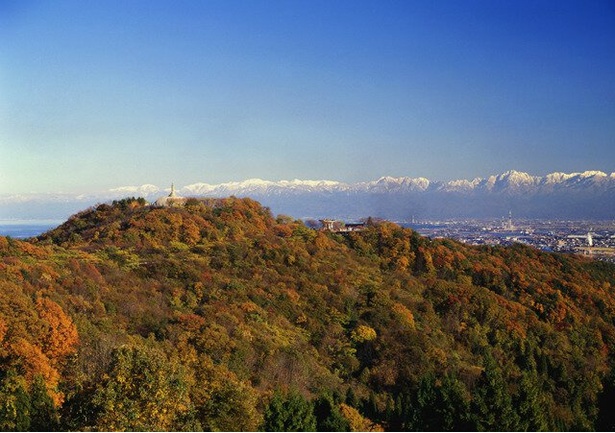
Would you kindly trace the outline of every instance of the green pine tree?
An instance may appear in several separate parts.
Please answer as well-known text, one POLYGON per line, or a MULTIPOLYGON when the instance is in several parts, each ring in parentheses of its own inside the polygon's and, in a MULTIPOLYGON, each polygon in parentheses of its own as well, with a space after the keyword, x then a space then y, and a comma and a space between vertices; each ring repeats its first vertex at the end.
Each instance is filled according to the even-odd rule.
POLYGON ((472 397, 471 408, 470 406, 472 420, 474 427, 477 431, 515 431, 519 430, 519 417, 513 406, 512 398, 505 381, 501 370, 491 353, 487 352, 484 358, 484 369, 478 382, 475 387, 472 397))
POLYGON ((348 422, 341 414, 338 407, 335 403, 332 396, 326 394, 317 398, 314 404, 314 412, 316 419, 316 426, 318 431, 349 431, 350 427, 348 422))
POLYGON ((282 394, 280 391, 276 391, 265 411, 263 429, 266 431, 316 431, 316 420, 313 410, 313 405, 297 392, 291 392, 286 395, 282 394))
POLYGON ((442 431, 469 430, 468 417, 469 404, 464 385, 455 377, 447 375, 440 379, 433 374, 428 374, 421 379, 417 393, 412 397, 401 395, 397 401, 397 410, 400 421, 400 428, 405 429, 423 431, 442 431))
POLYGON ((525 431, 547 431, 552 430, 549 426, 547 417, 546 404, 542 395, 540 387, 539 378, 535 371, 524 373, 520 383, 519 394, 515 400, 519 415, 519 429, 525 431))

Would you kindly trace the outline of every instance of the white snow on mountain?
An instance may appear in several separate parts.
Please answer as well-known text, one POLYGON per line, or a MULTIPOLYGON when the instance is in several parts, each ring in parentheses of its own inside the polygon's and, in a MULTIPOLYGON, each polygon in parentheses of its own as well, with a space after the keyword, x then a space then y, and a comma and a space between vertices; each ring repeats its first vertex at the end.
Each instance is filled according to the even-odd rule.
POLYGON ((278 194, 284 192, 303 192, 326 191, 336 191, 344 188, 345 184, 336 181, 324 180, 303 180, 295 179, 290 181, 286 180, 277 181, 268 181, 260 179, 248 179, 248 180, 237 182, 230 182, 213 185, 205 183, 197 183, 185 186, 181 190, 181 194, 211 195, 216 196, 234 194, 278 194))
POLYGON ((588 171, 568 174, 556 172, 543 177, 513 170, 501 174, 470 180, 455 180, 446 182, 432 181, 423 177, 399 177, 385 176, 375 180, 349 184, 330 180, 292 180, 270 181, 259 179, 252 179, 236 182, 230 182, 214 185, 206 183, 195 183, 181 188, 182 195, 207 195, 211 196, 238 195, 275 195, 309 193, 373 193, 377 194, 414 192, 471 193, 537 193, 552 190, 555 186, 559 190, 569 188, 603 186, 615 182, 615 173, 608 175, 600 171, 588 171))
POLYGON ((185 196, 186 195, 199 195, 206 194, 212 191, 216 187, 210 184, 200 182, 202 183, 196 183, 188 185, 180 189, 180 193, 185 196))
POLYGON ((559 172, 555 172, 545 176, 543 179, 543 183, 548 184, 558 184, 564 182, 578 174, 576 173, 568 174, 559 172))
MULTIPOLYGON (((569 173, 555 172, 542 177, 514 170, 510 170, 504 173, 483 178, 454 180, 446 182, 432 181, 423 177, 399 177, 385 176, 373 181, 350 183, 328 180, 304 180, 296 179, 290 180, 270 181, 257 178, 217 184, 211 184, 202 182, 190 184, 177 189, 182 196, 211 196, 244 195, 252 194, 261 196, 270 195, 313 193, 372 193, 435 192, 464 194, 481 192, 536 193, 557 190, 575 189, 589 187, 615 189, 615 171, 609 175, 601 171, 589 171, 569 173)), ((53 201, 60 202, 74 200, 82 201, 107 200, 125 197, 129 195, 150 198, 166 193, 169 189, 150 184, 145 184, 138 186, 122 186, 96 193, 76 195, 65 193, 0 194, 0 203, 14 203, 36 201, 53 201)))
POLYGON ((533 185, 538 183, 541 178, 537 176, 533 176, 528 174, 528 173, 512 170, 504 173, 496 177, 496 182, 502 182, 508 185, 513 185, 517 186, 526 185, 533 185))
MULTIPOLYGON (((351 193, 381 193, 426 192, 435 191, 445 193, 502 192, 513 193, 517 192, 521 193, 551 191, 556 186, 560 191, 569 188, 577 190, 581 187, 599 187, 611 188, 615 187, 615 171, 609 175, 601 171, 589 171, 570 173, 554 172, 542 177, 513 170, 483 178, 454 180, 446 182, 432 181, 423 177, 399 177, 385 176, 373 181, 350 183, 328 180, 304 180, 296 179, 290 180, 270 181, 257 178, 217 184, 201 183, 190 184, 177 189, 182 196, 205 196, 289 194, 346 192, 351 193)), ((13 203, 37 200, 57 201, 76 200, 106 200, 120 198, 131 195, 149 198, 166 193, 170 188, 162 188, 152 184, 144 184, 139 186, 121 186, 97 193, 76 195, 65 193, 51 193, 13 194, 0 195, 0 203, 13 203)))
POLYGON ((605 177, 608 175, 607 174, 601 171, 586 171, 582 173, 581 172, 580 177, 586 178, 593 177, 605 177))
POLYGON ((423 177, 416 178, 404 177, 395 177, 385 176, 375 181, 364 183, 366 189, 375 191, 399 190, 404 189, 412 191, 424 191, 428 189, 430 185, 430 181, 423 177))
MULTIPOLYGON (((282 213, 298 217, 333 216, 341 218, 360 218, 371 215, 400 220, 412 215, 447 217, 480 217, 506 214, 511 209, 519 215, 554 218, 593 218, 610 219, 615 217, 615 171, 609 175, 601 171, 589 171, 569 173, 555 172, 541 177, 518 171, 511 170, 501 174, 472 180, 432 181, 423 177, 398 177, 386 176, 371 181, 348 183, 329 180, 302 180, 298 179, 273 181, 254 179, 216 184, 200 182, 176 188, 177 193, 185 197, 251 197, 271 208, 274 213, 282 213)), ((86 194, 54 193, 0 194, 0 218, 65 217, 96 204, 132 196, 141 196, 151 202, 169 194, 169 186, 160 187, 151 183, 134 186, 124 186, 86 194)))
POLYGON ((140 186, 124 186, 116 188, 110 189, 109 192, 113 194, 115 193, 122 194, 136 194, 143 195, 148 196, 146 195, 154 194, 160 192, 160 188, 154 185, 150 184, 145 184, 140 186))
POLYGON ((469 192, 473 190, 485 180, 480 178, 476 178, 471 181, 467 180, 456 180, 447 182, 442 184, 438 189, 445 192, 469 192))

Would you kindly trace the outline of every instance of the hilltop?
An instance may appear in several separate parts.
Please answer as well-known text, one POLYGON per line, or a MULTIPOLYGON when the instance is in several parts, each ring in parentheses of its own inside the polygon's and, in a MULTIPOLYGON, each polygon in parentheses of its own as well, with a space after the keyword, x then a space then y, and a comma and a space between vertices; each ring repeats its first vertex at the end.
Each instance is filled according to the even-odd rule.
POLYGON ((152 208, 144 200, 128 199, 87 209, 37 239, 21 241, 0 237, 0 357, 2 364, 0 422, 1 430, 51 428, 82 430, 253 430, 257 429, 390 430, 582 430, 613 427, 607 403, 615 391, 615 357, 615 266, 579 257, 545 253, 526 247, 472 247, 448 240, 429 240, 389 222, 370 223, 365 230, 343 235, 313 230, 287 215, 275 217, 255 200, 234 198, 187 201, 182 208, 152 208))

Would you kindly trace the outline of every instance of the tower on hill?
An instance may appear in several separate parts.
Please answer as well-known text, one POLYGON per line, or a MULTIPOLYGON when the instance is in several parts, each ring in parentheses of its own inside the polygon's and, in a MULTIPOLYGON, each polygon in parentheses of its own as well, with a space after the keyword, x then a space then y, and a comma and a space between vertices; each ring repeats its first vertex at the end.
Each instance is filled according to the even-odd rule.
POLYGON ((170 194, 167 196, 161 197, 154 202, 153 207, 179 207, 185 204, 187 199, 178 195, 177 194, 173 183, 172 185, 170 194))

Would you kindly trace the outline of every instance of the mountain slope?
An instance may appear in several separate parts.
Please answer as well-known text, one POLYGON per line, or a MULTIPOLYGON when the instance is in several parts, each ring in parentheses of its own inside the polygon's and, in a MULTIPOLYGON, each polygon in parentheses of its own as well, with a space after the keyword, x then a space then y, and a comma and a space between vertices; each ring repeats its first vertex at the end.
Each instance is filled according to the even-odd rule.
MULTIPOLYGON (((484 429, 533 430, 590 429, 604 424, 599 412, 602 386, 610 392, 615 342, 615 267, 581 258, 543 253, 526 247, 478 248, 447 240, 431 241, 391 223, 372 224, 364 231, 343 236, 313 230, 288 217, 276 217, 252 199, 189 200, 184 208, 152 208, 139 201, 129 199, 83 211, 33 243, 0 238, 0 337, 3 371, 14 372, 0 378, 0 392, 15 397, 13 383, 21 383, 24 394, 34 396, 35 378, 41 375, 64 429, 229 430, 271 428, 280 417, 298 419, 300 412, 279 413, 284 408, 303 404, 313 412, 318 425, 357 425, 395 429, 484 429)), ((0 413, 0 425, 7 428, 6 417, 0 413)))

